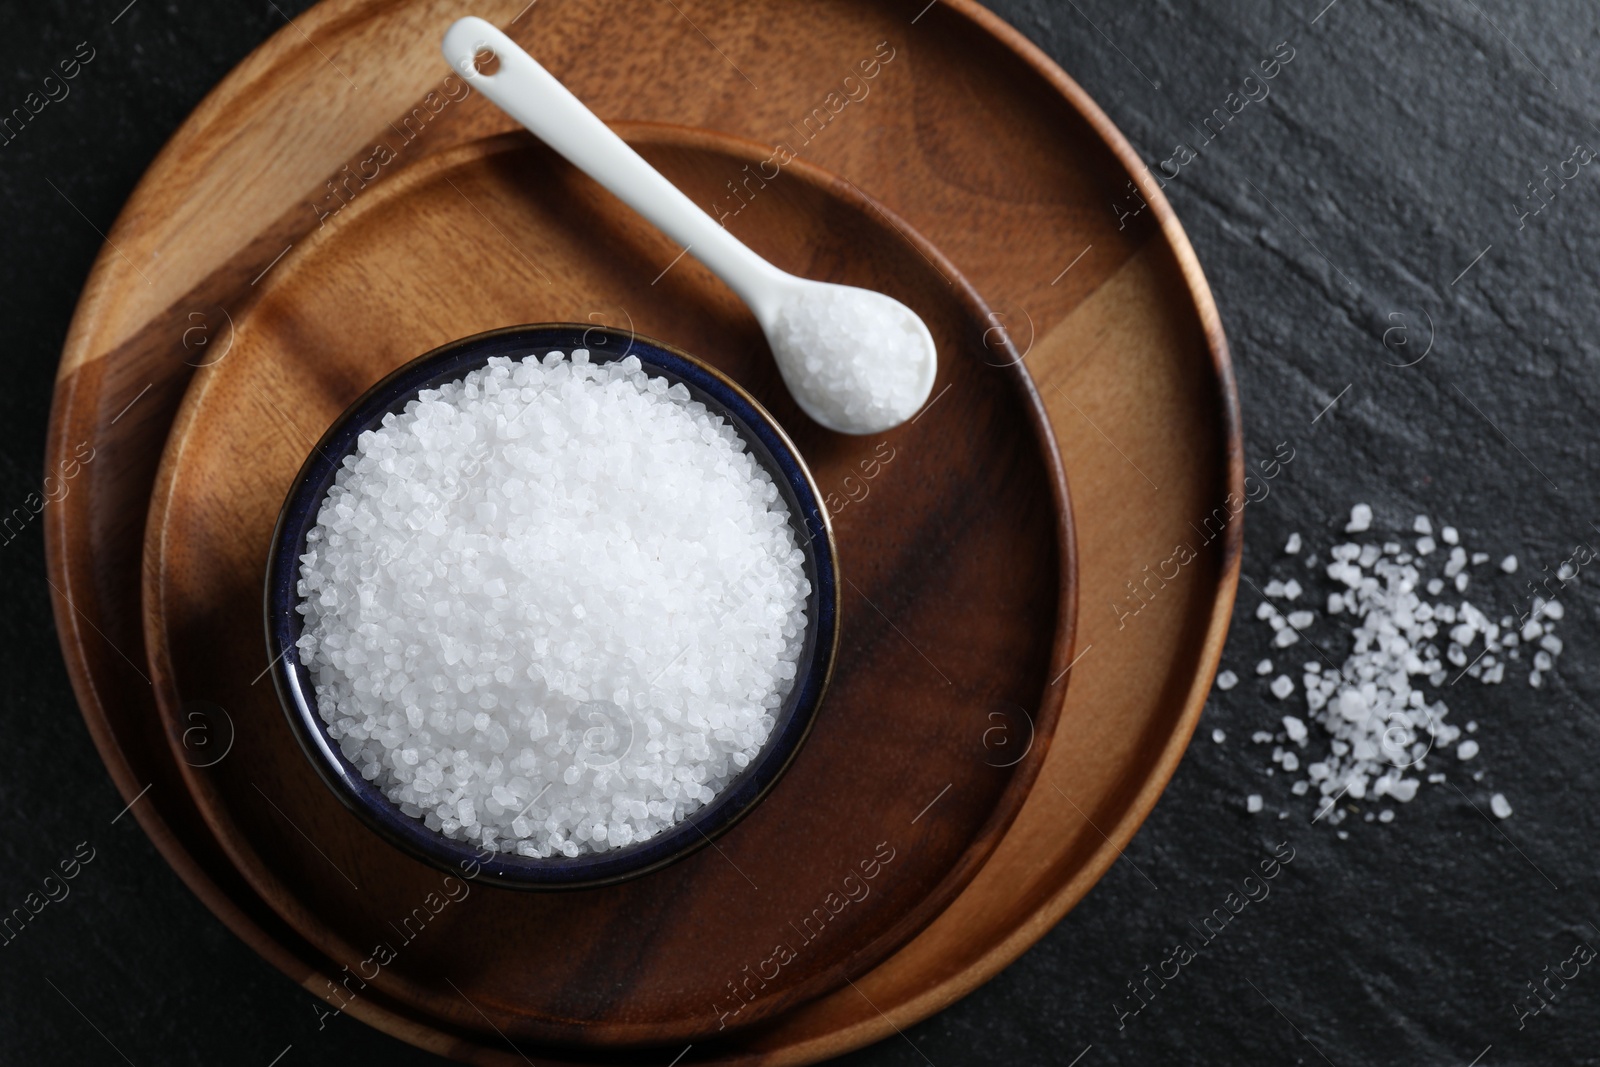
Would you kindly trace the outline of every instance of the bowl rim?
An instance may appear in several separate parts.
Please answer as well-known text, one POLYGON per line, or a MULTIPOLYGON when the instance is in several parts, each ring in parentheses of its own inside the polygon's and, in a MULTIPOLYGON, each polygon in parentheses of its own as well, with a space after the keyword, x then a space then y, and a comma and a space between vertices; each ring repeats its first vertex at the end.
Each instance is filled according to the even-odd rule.
POLYGON ((680 348, 633 331, 589 323, 553 322, 503 326, 446 342, 402 364, 371 385, 333 420, 295 474, 277 516, 267 557, 263 599, 265 641, 277 698, 297 742, 325 786, 366 826, 395 848, 436 868, 489 885, 544 891, 596 888, 640 877, 690 856, 721 837, 759 805, 789 769, 808 739, 833 677, 840 637, 838 592, 840 577, 836 538, 821 488, 794 442, 765 406, 725 373, 680 348), (813 589, 807 600, 809 634, 798 661, 804 666, 779 711, 771 734, 748 766, 700 809, 647 840, 596 853, 540 858, 487 850, 427 828, 422 819, 406 815, 346 758, 316 708, 309 673, 294 653, 302 616, 296 611, 299 559, 328 489, 361 435, 426 389, 461 378, 507 352, 494 350, 497 342, 529 355, 588 348, 593 362, 614 362, 635 354, 648 370, 685 384, 696 401, 712 400, 784 494, 813 589), (621 353, 595 349, 602 345, 627 342, 621 353))

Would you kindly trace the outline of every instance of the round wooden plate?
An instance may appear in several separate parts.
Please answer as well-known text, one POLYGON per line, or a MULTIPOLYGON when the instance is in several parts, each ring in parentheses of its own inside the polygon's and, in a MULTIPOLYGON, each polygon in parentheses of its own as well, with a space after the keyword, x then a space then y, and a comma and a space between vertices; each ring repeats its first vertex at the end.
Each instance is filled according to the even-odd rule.
MULTIPOLYGON (((937 251, 844 183, 796 159, 764 180, 729 228, 780 267, 804 276, 885 291, 921 314, 941 353, 933 401, 909 424, 873 438, 836 435, 805 418, 785 389, 752 314, 705 269, 529 135, 508 134, 435 155, 354 202, 343 224, 303 243, 262 282, 263 292, 196 376, 171 433, 152 499, 144 565, 147 648, 160 711, 201 812, 252 886, 307 938, 397 1001, 453 1026, 549 1045, 683 1045, 758 1023, 859 976, 924 927, 976 873, 1028 794, 1055 728, 1071 654, 1072 554, 1065 484, 1039 401, 1014 354, 984 344, 989 312, 937 251), (555 894, 520 894, 480 883, 452 903, 437 871, 401 853, 359 823, 319 781, 260 675, 266 641, 257 607, 276 516, 308 451, 349 404, 397 366, 453 338, 524 321, 588 321, 664 340, 697 355, 743 384, 784 425, 830 503, 841 571, 841 640, 828 696, 805 745, 770 795, 710 849, 623 885, 555 894), (194 705, 227 707, 235 730, 231 755, 201 768, 183 760, 194 705)), ((692 198, 703 204, 770 151, 702 131, 621 126, 625 138, 692 198)))
MULTIPOLYGON (((1074 493, 1081 610, 1071 692, 1038 785, 984 867, 942 915, 891 957, 848 985, 728 1041, 695 1046, 681 1062, 810 1063, 884 1038, 951 1003, 1017 957, 1092 887, 1149 812, 1190 738, 1220 653, 1237 579, 1244 472, 1235 393, 1218 314, 1182 228, 1142 163, 1094 102, 1040 51, 971 0, 661 5, 617 7, 594 0, 483 0, 476 11, 505 27, 605 118, 687 123, 790 148, 868 190, 941 248, 984 295, 1026 359, 1054 427, 1074 493), (1182 543, 1196 553, 1171 579, 1149 579, 1182 543), (871 84, 842 80, 884 51, 871 84), (1130 600, 1130 581, 1149 582, 1144 598, 1130 600)), ((342 967, 280 917, 235 867, 193 802, 157 715, 143 649, 139 570, 148 500, 164 441, 195 366, 260 290, 253 282, 292 246, 349 216, 329 213, 434 153, 510 128, 502 115, 445 83, 436 43, 460 6, 443 0, 329 0, 296 19, 231 73, 171 139, 128 202, 86 286, 63 353, 48 445, 53 468, 87 443, 97 450, 44 520, 61 643, 87 725, 132 813, 194 893, 264 958, 329 1002, 342 967), (370 180, 374 146, 384 138, 400 149, 370 180)), ((476 1063, 523 1063, 515 1052, 419 1015, 370 986, 345 1011, 418 1045, 476 1063)), ((207 762, 227 720, 200 713, 185 762, 207 762)))

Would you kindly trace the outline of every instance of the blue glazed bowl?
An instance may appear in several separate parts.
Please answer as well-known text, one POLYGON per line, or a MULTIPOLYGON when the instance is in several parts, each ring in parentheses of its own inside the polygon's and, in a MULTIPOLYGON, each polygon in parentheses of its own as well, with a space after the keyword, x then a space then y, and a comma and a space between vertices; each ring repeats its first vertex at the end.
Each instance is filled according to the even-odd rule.
POLYGON ((292 731, 327 787, 370 828, 399 849, 431 865, 487 883, 525 889, 588 888, 637 877, 689 855, 729 829, 765 796, 794 759, 810 730, 831 675, 838 642, 836 546, 820 492, 790 439, 759 403, 725 375, 671 346, 622 331, 578 323, 507 327, 451 342, 406 364, 373 386, 341 415, 314 448, 292 484, 275 529, 266 573, 265 630, 274 683, 292 731), (346 758, 316 708, 314 685, 296 650, 304 619, 296 609, 299 560, 324 498, 360 434, 379 425, 385 414, 399 411, 422 390, 457 380, 497 356, 514 357, 587 348, 592 362, 605 363, 635 355, 649 373, 686 386, 693 397, 728 420, 785 497, 812 590, 807 602, 808 628, 793 687, 779 710, 771 736, 749 766, 711 801, 678 824, 643 842, 576 857, 535 858, 485 850, 428 829, 421 819, 408 816, 346 758))

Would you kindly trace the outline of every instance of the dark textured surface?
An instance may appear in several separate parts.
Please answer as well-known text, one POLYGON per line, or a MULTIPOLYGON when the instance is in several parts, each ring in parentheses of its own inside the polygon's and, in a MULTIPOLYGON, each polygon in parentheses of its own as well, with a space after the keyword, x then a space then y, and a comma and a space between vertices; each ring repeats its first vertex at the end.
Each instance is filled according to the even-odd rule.
MULTIPOLYGON (((1526 572, 1556 565, 1596 531, 1586 461, 1599 442, 1595 278, 1585 255, 1600 245, 1600 169, 1585 166, 1541 213, 1519 223, 1530 183, 1599 138, 1592 59, 1600 49, 1600 11, 1591 4, 1453 0, 1182 4, 996 3, 995 7, 1081 81, 1153 166, 1173 154, 1282 41, 1294 50, 1264 99, 1244 105, 1167 187, 1213 285, 1233 347, 1252 458, 1288 441, 1296 456, 1247 514, 1246 576, 1255 583, 1306 572, 1278 551, 1293 529, 1324 556, 1352 502, 1368 500, 1388 527, 1422 511, 1458 526, 1471 547, 1522 558, 1522 574, 1478 582, 1468 595, 1496 615, 1524 609, 1526 572)), ((1340 841, 1247 739, 1284 712, 1249 668, 1270 650, 1247 583, 1225 660, 1246 679, 1210 707, 1190 754, 1126 857, 1058 928, 996 980, 936 1018, 849 1059, 855 1064, 1112 1063, 1550 1064, 1600 1062, 1600 979, 1589 966, 1519 1030, 1516 999, 1585 938, 1599 947, 1592 758, 1600 750, 1590 621, 1597 607, 1583 574, 1564 591, 1566 652, 1542 689, 1462 683, 1449 691, 1452 721, 1478 720, 1483 752, 1471 766, 1442 761, 1453 783, 1428 787, 1388 825, 1347 822, 1340 841), (1155 967, 1282 840, 1296 851, 1265 900, 1249 906, 1136 1015, 1125 984, 1155 967), (1517 813, 1495 826, 1479 810, 1494 790, 1509 796, 1517 813), (1247 793, 1266 797, 1266 814, 1244 814, 1247 793)), ((128 818, 85 733, 55 647, 37 521, 0 548, 4 681, 0 798, 12 828, 0 836, 0 906, 16 907, 81 840, 96 851, 61 899, 0 950, 0 1062, 267 1064, 292 1045, 279 1063, 441 1062, 343 1017, 318 1030, 314 1001, 253 955, 195 901, 128 818)), ((104 230, 162 141, 225 72, 304 3, 199 5, 142 0, 117 21, 113 3, 10 5, 0 65, 0 109, 15 106, 84 39, 97 50, 65 99, 49 105, 0 155, 7 214, 0 308, 10 328, 0 487, 8 509, 38 489, 51 382, 72 307, 104 230)), ((1312 657, 1303 644, 1275 657, 1286 666, 1312 657)))

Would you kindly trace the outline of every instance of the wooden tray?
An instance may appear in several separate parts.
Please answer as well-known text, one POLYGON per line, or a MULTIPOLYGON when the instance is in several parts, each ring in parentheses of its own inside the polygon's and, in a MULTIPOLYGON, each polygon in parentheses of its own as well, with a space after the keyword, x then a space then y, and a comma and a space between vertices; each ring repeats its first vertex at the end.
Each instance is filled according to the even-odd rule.
MULTIPOLYGON (((1237 573, 1243 464, 1226 346, 1199 268, 1168 206, 1104 115, 1039 52, 974 4, 753 3, 680 13, 669 5, 639 5, 619 20, 613 8, 567 0, 482 5, 607 117, 692 123, 771 143, 788 137, 809 158, 869 189, 939 246, 988 299, 1026 357, 1055 427, 1075 496, 1083 607, 1073 685, 1041 783, 972 884, 918 937, 854 983, 725 1043, 694 1047, 683 1061, 810 1063, 891 1034, 979 985, 1050 927, 1114 860, 1169 778, 1197 718, 1222 642, 1237 573), (843 73, 876 54, 889 41, 869 94, 829 117, 843 73), (1198 553, 1140 607, 1123 586, 1170 559, 1181 542, 1198 553)), ((257 294, 254 278, 329 217, 332 178, 357 198, 372 186, 355 179, 379 138, 414 133, 373 181, 390 182, 421 158, 507 127, 482 101, 441 94, 436 42, 456 5, 338 1, 315 8, 247 59, 179 130, 131 199, 90 279, 65 350, 50 434, 53 465, 87 440, 98 450, 46 527, 57 618, 80 703, 110 771, 157 846, 208 905, 267 959, 319 994, 342 968, 281 919, 236 869, 193 804, 157 721, 140 636, 137 566, 156 460, 204 340, 216 339, 257 294)), ((419 1045, 476 1062, 522 1062, 504 1046, 427 1018, 371 987, 347 1011, 419 1045)))
MULTIPOLYGON (((235 864, 284 918, 336 960, 364 960, 385 943, 396 958, 365 978, 399 1002, 459 1028, 550 1045, 697 1044, 767 1019, 857 977, 933 920, 985 861, 1031 788, 1056 724, 1071 650, 1072 560, 1066 491, 1049 429, 1025 371, 983 343, 989 313, 939 253, 848 185, 797 159, 766 182, 729 228, 781 267, 813 278, 878 288, 915 309, 940 347, 939 399, 908 425, 868 439, 831 433, 805 418, 783 386, 753 315, 697 262, 672 263, 681 250, 528 135, 510 133, 434 155, 357 200, 339 224, 302 243, 272 271, 248 314, 235 315, 228 347, 196 375, 169 438, 150 508, 144 564, 145 635, 159 707, 192 795, 235 864), (454 337, 528 321, 601 321, 679 346, 712 363, 750 390, 784 426, 829 497, 841 571, 840 649, 827 699, 807 742, 774 791, 713 848, 622 886, 535 895, 479 886, 445 913, 439 872, 408 857, 362 826, 319 781, 260 676, 267 642, 256 610, 277 513, 307 452, 345 407, 396 366, 454 337), (187 710, 200 702, 227 708, 235 730, 230 757, 192 767, 187 710), (396 928, 433 892, 441 910, 433 921, 396 928)), ((700 131, 622 125, 620 132, 693 199, 704 203, 771 150, 700 131)))

